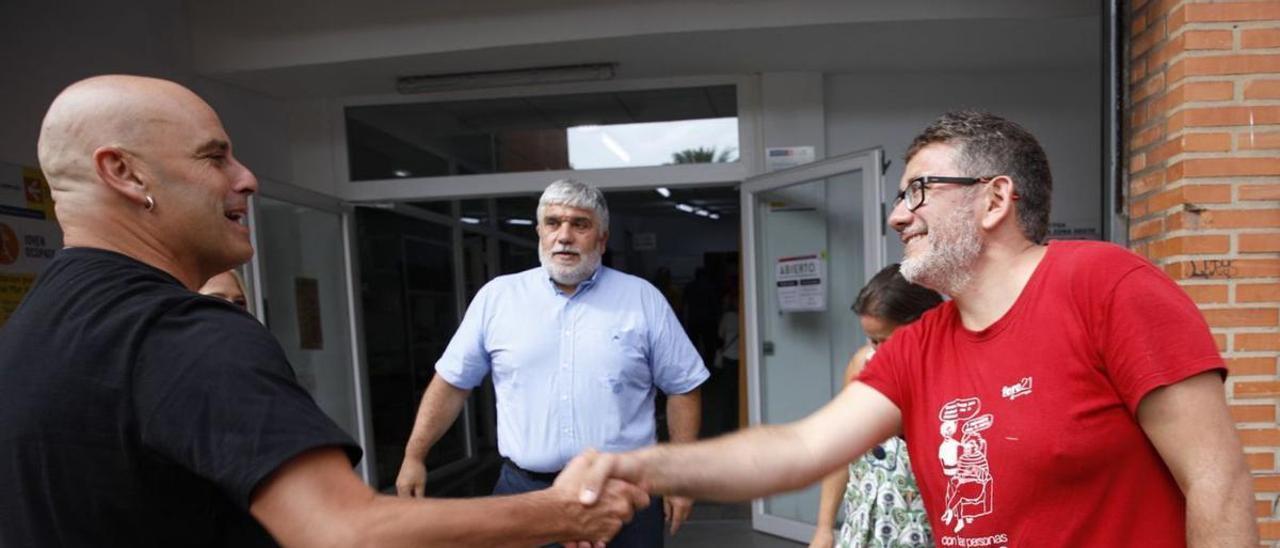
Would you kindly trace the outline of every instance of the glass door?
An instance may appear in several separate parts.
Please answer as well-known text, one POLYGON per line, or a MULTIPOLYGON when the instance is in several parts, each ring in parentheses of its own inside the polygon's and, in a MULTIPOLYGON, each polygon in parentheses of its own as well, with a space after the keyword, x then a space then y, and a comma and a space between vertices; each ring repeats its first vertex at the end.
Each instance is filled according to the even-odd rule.
MULTIPOLYGON (((750 418, 752 425, 784 423, 803 418, 831 399, 840 389, 846 363, 865 338, 851 306, 861 286, 885 264, 883 221, 882 150, 876 149, 846 155, 749 179, 741 187, 743 217, 746 326, 750 418)), ((812 537, 818 509, 819 484, 802 490, 754 501, 752 519, 754 529, 805 543, 812 537)))
POLYGON ((367 396, 356 337, 358 316, 353 315, 350 218, 338 202, 299 193, 290 199, 261 196, 253 198, 251 218, 255 249, 250 278, 256 314, 282 345, 298 381, 313 397, 321 409, 365 448, 365 456, 356 471, 368 481, 371 473, 369 462, 373 459, 367 434, 367 396))

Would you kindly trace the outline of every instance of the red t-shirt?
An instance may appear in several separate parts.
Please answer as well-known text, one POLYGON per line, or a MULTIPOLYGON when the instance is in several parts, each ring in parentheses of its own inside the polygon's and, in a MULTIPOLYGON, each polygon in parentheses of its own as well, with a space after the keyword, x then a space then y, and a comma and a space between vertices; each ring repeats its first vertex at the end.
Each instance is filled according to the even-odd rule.
POLYGON ((926 505, 937 546, 1179 546, 1185 543, 1185 501, 1172 476, 1136 421, 1137 405, 1149 391, 1206 371, 1225 369, 1202 315, 1181 289, 1149 262, 1116 245, 1090 242, 1054 242, 1010 310, 994 324, 978 333, 964 329, 954 302, 948 302, 893 335, 858 379, 885 395, 900 408, 915 476, 926 505))

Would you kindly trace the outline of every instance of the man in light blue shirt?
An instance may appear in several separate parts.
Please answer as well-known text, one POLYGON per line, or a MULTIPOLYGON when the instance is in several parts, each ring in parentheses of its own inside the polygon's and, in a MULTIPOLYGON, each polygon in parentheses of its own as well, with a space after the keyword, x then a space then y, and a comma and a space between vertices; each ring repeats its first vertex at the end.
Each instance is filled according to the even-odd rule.
MULTIPOLYGON (((608 236, 608 209, 600 190, 570 179, 552 183, 543 193, 537 209, 540 267, 492 280, 477 293, 450 344, 436 366, 436 374, 423 398, 397 481, 397 491, 403 496, 422 496, 426 477, 424 457, 457 417, 470 391, 492 372, 497 397, 499 450, 505 460, 494 494, 526 492, 549 484, 570 459, 587 448, 624 452, 656 443, 654 404, 657 389, 666 393, 670 439, 676 443, 695 440, 700 424, 700 386, 710 375, 661 292, 644 280, 600 265, 608 236)), ((623 529, 609 546, 662 546, 662 517, 654 503, 623 529)), ((687 517, 693 501, 680 497, 667 497, 662 505, 673 534, 687 517)))

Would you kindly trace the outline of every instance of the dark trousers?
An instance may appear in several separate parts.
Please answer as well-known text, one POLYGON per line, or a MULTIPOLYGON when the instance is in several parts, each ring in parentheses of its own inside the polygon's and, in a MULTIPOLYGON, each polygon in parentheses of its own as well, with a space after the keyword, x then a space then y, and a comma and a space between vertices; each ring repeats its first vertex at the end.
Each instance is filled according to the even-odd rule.
MULTIPOLYGON (((654 497, 647 508, 636 513, 631 522, 624 525, 617 535, 607 543, 609 547, 626 548, 662 548, 664 540, 663 525, 665 524, 662 498, 654 497)), ((549 487, 554 479, 554 474, 532 474, 517 468, 509 462, 504 462, 494 489, 493 495, 515 494, 539 490, 549 487)))

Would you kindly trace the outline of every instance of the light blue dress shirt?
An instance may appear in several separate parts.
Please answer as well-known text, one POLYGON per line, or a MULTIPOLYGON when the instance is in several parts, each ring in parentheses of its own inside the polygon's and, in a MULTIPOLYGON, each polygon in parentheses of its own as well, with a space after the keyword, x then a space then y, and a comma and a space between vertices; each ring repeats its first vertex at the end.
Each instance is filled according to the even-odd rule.
POLYGON ((559 290, 542 267, 522 272, 493 279, 478 292, 435 370, 444 380, 457 387, 471 390, 492 371, 497 396, 499 452, 522 468, 538 472, 556 472, 582 450, 592 447, 605 451, 626 451, 655 443, 654 410, 655 387, 668 394, 683 394, 698 387, 710 375, 661 292, 643 279, 602 266, 570 296, 559 290))

